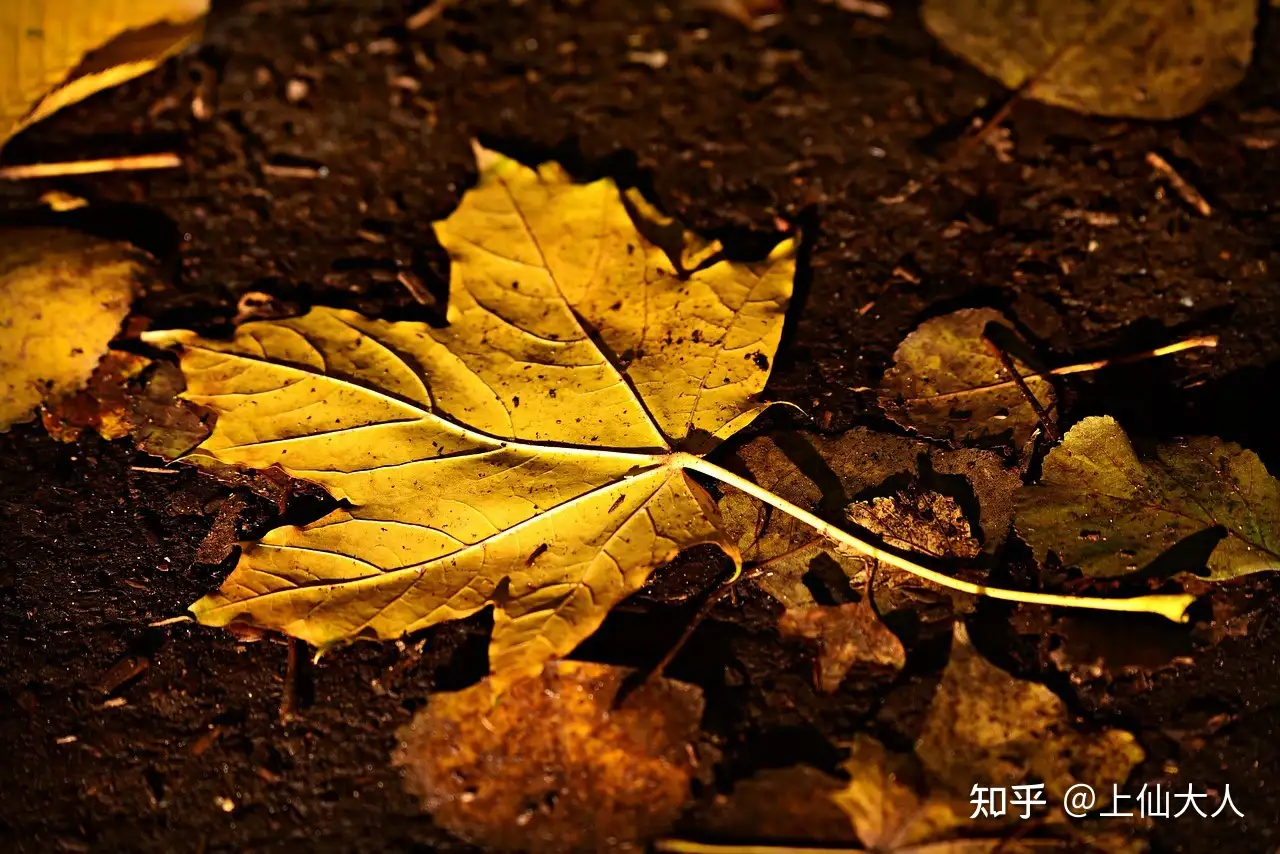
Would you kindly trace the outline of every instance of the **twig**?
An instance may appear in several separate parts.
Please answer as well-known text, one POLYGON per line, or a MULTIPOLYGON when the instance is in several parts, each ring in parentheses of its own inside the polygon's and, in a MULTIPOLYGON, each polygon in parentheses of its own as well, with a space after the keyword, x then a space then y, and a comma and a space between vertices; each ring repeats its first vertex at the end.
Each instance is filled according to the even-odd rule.
POLYGON ((291 635, 288 639, 288 647, 286 670, 284 679, 283 694, 279 711, 279 719, 285 723, 292 721, 295 715, 297 692, 298 670, 298 651, 299 641, 291 635))
POLYGON ((1173 168, 1165 159, 1155 152, 1148 152, 1146 156, 1146 162, 1153 168, 1162 174, 1182 199, 1202 216, 1209 217, 1213 212, 1212 208, 1202 195, 1173 168))
POLYGON ((1046 435, 1052 442, 1056 443, 1061 440, 1061 436, 1049 414, 1029 387, 1007 353, 992 339, 984 334, 983 338, 990 350, 994 353, 1035 412, 1040 424, 1046 435))
POLYGON ((155 170, 179 167, 184 163, 176 153, 163 153, 99 159, 16 165, 0 167, 0 179, 16 180, 127 171, 155 170))
POLYGON ((294 166, 274 164, 263 164, 261 168, 264 175, 283 178, 312 179, 326 177, 328 173, 327 167, 294 166))
POLYGON ((448 8, 457 0, 433 0, 429 4, 405 20, 405 28, 412 31, 422 28, 438 18, 448 8))
POLYGON ((188 622, 194 622, 194 617, 183 615, 152 622, 147 625, 150 627, 161 627, 188 622))
POLYGON ((182 470, 177 469, 143 466, 130 466, 130 470, 155 474, 173 475, 180 474, 182 470))

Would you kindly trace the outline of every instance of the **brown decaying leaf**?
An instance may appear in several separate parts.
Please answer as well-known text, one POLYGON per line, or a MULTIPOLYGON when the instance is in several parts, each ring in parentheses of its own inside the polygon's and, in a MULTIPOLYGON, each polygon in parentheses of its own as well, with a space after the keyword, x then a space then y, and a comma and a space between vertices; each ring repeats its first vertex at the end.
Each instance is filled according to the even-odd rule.
POLYGON ((1043 562, 1051 552, 1065 565, 1078 566, 1090 577, 1116 577, 1135 572, 1162 558, 1170 571, 1195 571, 1206 565, 1213 579, 1220 580, 1280 568, 1280 481, 1270 475, 1256 453, 1213 437, 1199 437, 1158 445, 1141 458, 1119 424, 1108 416, 1089 417, 1076 424, 1044 461, 1040 481, 1018 492, 1017 530, 1043 562))
POLYGON ((42 422, 52 438, 66 442, 74 441, 88 428, 109 441, 131 436, 140 449, 168 460, 174 460, 209 436, 208 413, 193 403, 177 398, 183 388, 182 375, 176 366, 131 353, 111 350, 103 359, 82 391, 44 405, 41 410, 42 422))
MULTIPOLYGON (((994 323, 1021 346, 1009 321, 995 309, 965 309, 926 321, 905 338, 894 353, 894 364, 885 374, 878 389, 881 406, 892 420, 928 438, 987 446, 1009 446, 1022 455, 1041 422, 1031 403, 984 339, 984 331, 994 323)), ((1010 353, 1011 361, 1042 408, 1054 418, 1055 393, 1050 381, 1010 353)))
POLYGON ((420 796, 434 821, 457 835, 496 850, 544 853, 642 850, 645 840, 669 830, 685 807, 696 764, 694 745, 703 708, 702 692, 695 686, 664 679, 650 680, 629 694, 620 708, 614 708, 617 691, 631 670, 590 663, 562 661, 549 664, 540 676, 518 682, 499 697, 490 679, 457 693, 435 693, 410 724, 400 730, 402 743, 393 760, 404 769, 406 788, 420 796))
POLYGON ((760 841, 773 840, 799 840, 827 844, 856 843, 858 839, 845 812, 833 802, 833 796, 845 786, 840 780, 806 764, 787 767, 764 769, 745 779, 736 782, 730 793, 717 795, 709 806, 689 819, 688 823, 703 832, 723 838, 760 841))
POLYGON ((868 597, 858 602, 840 605, 787 609, 779 620, 779 630, 784 636, 808 639, 817 642, 819 654, 816 661, 818 686, 827 693, 836 691, 849 671, 856 666, 882 667, 897 672, 905 666, 906 656, 902 642, 882 623, 868 597))
POLYGON ((246 506, 244 499, 237 495, 232 495, 222 501, 210 530, 198 547, 196 554, 196 562, 211 564, 217 564, 229 557, 238 541, 237 533, 241 514, 246 506))
POLYGON ((74 442, 86 428, 94 430, 106 440, 122 439, 131 431, 126 417, 129 404, 127 384, 139 375, 151 363, 149 358, 124 351, 110 350, 102 359, 85 388, 73 394, 42 405, 41 419, 50 436, 61 442, 74 442))
MULTIPOLYGON (((854 498, 880 489, 892 478, 944 484, 975 496, 979 519, 964 521, 981 539, 987 551, 994 551, 1003 542, 1012 517, 1012 495, 1022 482, 1017 472, 1007 467, 998 454, 978 449, 943 449, 923 441, 858 429, 833 437, 802 433, 757 438, 737 451, 737 456, 756 482, 799 506, 841 517, 854 498), (822 479, 826 496, 814 477, 822 479)), ((719 503, 723 518, 748 562, 769 565, 758 579, 760 586, 788 607, 806 607, 816 604, 802 580, 818 556, 835 561, 855 585, 864 580, 867 560, 828 546, 807 527, 748 498, 733 489, 726 489, 719 503)), ((884 613, 895 609, 907 590, 928 591, 934 589, 926 583, 885 572, 876 574, 876 601, 884 613)))
POLYGON ((950 50, 1014 90, 1026 86, 1023 96, 1086 113, 1152 119, 1171 119, 1187 115, 1240 82, 1251 60, 1257 13, 1256 0, 1116 0, 1107 4, 1089 0, 925 0, 922 10, 924 25, 950 50))
POLYGON ((846 511, 848 520, 878 535, 889 545, 904 550, 920 552, 931 556, 970 559, 976 557, 981 551, 980 543, 973 537, 970 525, 961 508, 954 498, 934 492, 915 491, 908 494, 898 494, 850 504, 846 511))

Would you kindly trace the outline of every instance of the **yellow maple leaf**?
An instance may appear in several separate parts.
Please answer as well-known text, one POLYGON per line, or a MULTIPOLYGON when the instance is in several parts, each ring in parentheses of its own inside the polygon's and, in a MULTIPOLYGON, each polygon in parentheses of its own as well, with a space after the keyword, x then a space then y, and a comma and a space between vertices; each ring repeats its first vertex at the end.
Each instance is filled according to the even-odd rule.
POLYGON ((241 621, 286 632, 322 647, 356 636, 390 638, 497 603, 490 662, 496 673, 537 673, 546 659, 564 655, 598 626, 611 606, 642 585, 653 568, 695 543, 714 543, 737 560, 710 496, 685 473, 686 449, 704 450, 755 418, 792 290, 795 242, 784 240, 761 265, 715 262, 681 278, 664 252, 639 234, 613 181, 575 184, 554 164, 536 171, 482 149, 480 183, 436 232, 454 260, 447 327, 369 320, 351 312, 318 307, 303 317, 244 324, 231 341, 206 340, 186 332, 152 334, 155 343, 181 344, 189 398, 218 411, 216 429, 194 456, 257 469, 275 464, 351 503, 309 526, 278 528, 247 548, 223 589, 192 607, 201 622, 218 625, 241 621))
MULTIPOLYGON (((545 661, 565 655, 600 624, 611 607, 643 584, 652 570, 688 546, 710 542, 738 561, 738 548, 722 527, 714 501, 687 473, 692 469, 732 484, 873 557, 960 589, 997 595, 1002 592, 961 582, 869 545, 699 456, 751 422, 768 405, 759 401, 779 342, 795 272, 795 240, 783 240, 759 265, 714 261, 718 246, 681 231, 676 261, 642 233, 671 230, 639 197, 625 200, 611 179, 576 185, 555 163, 533 169, 479 148, 480 182, 435 230, 453 260, 447 327, 371 320, 349 311, 317 307, 302 317, 246 323, 231 340, 210 340, 185 331, 147 333, 150 343, 181 347, 188 397, 219 414, 214 431, 189 459, 255 468, 277 465, 349 504, 306 527, 280 527, 244 548, 239 563, 220 590, 191 608, 206 625, 245 622, 294 635, 320 647, 359 637, 390 638, 496 605, 489 664, 500 682, 538 673, 545 661)), ((1137 600, 1091 600, 1004 591, 1008 598, 1129 610, 1137 600)), ((1146 597, 1177 618, 1190 597, 1146 597)))

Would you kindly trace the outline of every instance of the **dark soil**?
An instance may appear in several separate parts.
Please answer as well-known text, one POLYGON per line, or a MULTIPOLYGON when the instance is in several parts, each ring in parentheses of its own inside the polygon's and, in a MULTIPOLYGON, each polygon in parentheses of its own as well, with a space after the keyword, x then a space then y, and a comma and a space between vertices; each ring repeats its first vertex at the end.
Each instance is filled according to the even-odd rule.
MULTIPOLYGON (((66 110, 12 141, 8 163, 179 150, 186 169, 0 185, 0 210, 7 222, 40 222, 38 195, 55 187, 91 197, 90 209, 52 218, 137 241, 161 259, 172 286, 148 294, 134 309, 158 327, 227 328, 241 293, 262 290, 297 305, 336 304, 387 317, 433 317, 395 279, 406 268, 443 295, 448 265, 430 230, 472 181, 471 137, 528 160, 555 157, 583 176, 610 173, 745 257, 762 252, 780 219, 802 228, 807 247, 799 300, 769 388, 834 433, 859 422, 889 429, 854 388, 875 383, 899 340, 922 319, 963 305, 1005 308, 1052 364, 1129 352, 1196 334, 1220 334, 1220 348, 1128 366, 1066 383, 1066 420, 1110 412, 1136 436, 1207 433, 1244 443, 1280 472, 1280 439, 1259 411, 1280 381, 1280 206, 1276 153, 1244 144, 1280 121, 1257 111, 1280 102, 1280 31, 1265 20, 1248 80, 1221 102, 1185 120, 1163 124, 1092 119, 1027 102, 1013 109, 1011 163, 980 145, 905 204, 883 204, 910 180, 935 175, 973 120, 992 114, 1008 93, 936 46, 907 2, 886 22, 799 0, 779 24, 756 34, 707 10, 620 0, 461 3, 419 32, 403 28, 417 2, 217 2, 202 47, 152 74, 66 110), (1143 161, 1150 150, 1162 153, 1216 208, 1199 217, 1143 161), (1103 228, 1067 214, 1079 210, 1115 212, 1120 224, 1103 228), (670 60, 659 70, 628 59, 629 52, 659 50, 670 60), (278 165, 319 168, 313 179, 272 175, 278 165), (308 83, 297 104, 285 97, 291 79, 308 83)), ((0 742, 0 841, 14 851, 260 851, 395 851, 467 849, 429 821, 388 762, 396 730, 434 689, 463 687, 484 675, 487 617, 441 627, 395 645, 356 644, 302 669, 296 721, 279 722, 287 646, 182 624, 148 629, 214 587, 229 568, 192 562, 229 488, 191 471, 163 475, 131 468, 156 464, 125 442, 59 444, 30 424, 0 438, 0 742)), ((1258 607, 1247 634, 1209 642, 1207 602, 1196 626, 1172 628, 1123 617, 1060 619, 985 603, 969 621, 981 648, 1006 668, 1050 681, 1088 724, 1132 728, 1150 756, 1132 779, 1231 790, 1245 818, 1158 820, 1153 832, 1157 852, 1272 852, 1280 842, 1280 644, 1276 580, 1262 576, 1227 585, 1213 597, 1258 607), (1101 649, 1111 673, 1059 672, 1047 656, 1053 644, 1101 649)), ((804 762, 835 771, 839 740, 869 728, 896 747, 909 746, 946 657, 945 633, 912 644, 907 672, 892 686, 850 679, 834 697, 815 692, 808 650, 777 638, 770 600, 748 590, 718 606, 670 671, 707 690, 706 731, 724 755, 714 784, 722 789, 758 768, 804 762)), ((724 566, 699 551, 664 569, 580 651, 595 659, 646 665, 660 656, 724 566)), ((253 498, 242 535, 256 535, 278 521, 269 502, 253 498)))

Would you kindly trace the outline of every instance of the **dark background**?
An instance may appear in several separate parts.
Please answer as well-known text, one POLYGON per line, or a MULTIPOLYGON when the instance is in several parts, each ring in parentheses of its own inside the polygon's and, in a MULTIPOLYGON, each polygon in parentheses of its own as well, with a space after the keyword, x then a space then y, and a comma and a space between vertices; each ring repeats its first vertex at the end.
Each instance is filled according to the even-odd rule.
MULTIPOLYGON (((1137 437, 1209 433, 1250 446, 1280 471, 1280 440, 1263 414, 1280 376, 1277 150, 1246 147, 1245 137, 1279 138, 1280 36, 1265 13, 1252 69, 1238 90, 1194 116, 1172 123, 1098 120, 1027 102, 1012 110, 1010 163, 982 144, 905 204, 878 201, 940 170, 973 120, 992 114, 1008 92, 940 49, 905 2, 884 22, 801 0, 763 33, 690 5, 604 0, 508 3, 465 1, 415 33, 403 28, 417 3, 351 1, 216 3, 202 46, 151 74, 65 110, 15 139, 4 151, 9 163, 178 150, 185 169, 0 185, 0 219, 36 223, 39 194, 54 187, 88 196, 95 205, 60 219, 138 242, 156 255, 172 281, 134 306, 157 327, 227 328, 244 291, 265 291, 299 306, 329 303, 391 318, 432 317, 395 279, 405 269, 442 295, 448 266, 430 231, 472 181, 471 137, 530 161, 553 156, 582 177, 611 174, 746 258, 770 246, 777 218, 802 229, 807 245, 796 308, 769 387, 833 433, 859 423, 887 427, 852 388, 876 383, 899 340, 923 319, 965 305, 1005 308, 1051 365, 1140 350, 1193 334, 1220 334, 1221 348, 1123 367, 1065 383, 1065 421, 1109 412, 1137 437), (1216 213, 1200 218, 1143 161, 1156 150, 1206 195, 1216 213), (1069 211, 1115 212, 1119 225, 1096 228, 1069 211), (272 166, 315 167, 315 178, 278 177, 272 166), (658 49, 669 61, 657 70, 628 55, 658 49), (291 104, 289 81, 306 81, 306 96, 291 104)), ((434 689, 464 687, 484 675, 487 616, 435 629, 397 645, 356 644, 302 670, 297 721, 278 722, 287 647, 187 625, 148 629, 217 585, 229 567, 192 563, 228 488, 190 471, 165 476, 130 468, 157 464, 125 442, 58 444, 28 424, 0 437, 0 835, 9 851, 267 851, 311 841, 313 851, 462 850, 420 812, 388 761, 396 730, 434 689)), ((1206 602, 1197 627, 1169 628, 1124 616, 1056 620, 1046 633, 1034 617, 986 602, 971 619, 981 649, 1016 674, 1048 680, 1089 725, 1132 728, 1150 755, 1132 779, 1231 789, 1246 818, 1160 820, 1153 829, 1157 852, 1272 852, 1280 841, 1277 583, 1264 575, 1225 586, 1217 601, 1255 603, 1248 635, 1208 643, 1206 602), (1084 637, 1104 651, 1112 676, 1056 672, 1046 653, 1084 637)), ((908 669, 893 686, 850 679, 834 697, 814 693, 809 651, 774 634, 775 604, 749 589, 718 607, 670 672, 707 690, 706 735, 724 754, 709 796, 758 768, 805 761, 834 772, 840 739, 868 729, 901 750, 909 747, 946 657, 948 632, 923 633, 910 644, 908 669)), ((617 663, 652 664, 685 624, 693 599, 724 567, 698 551, 665 569, 580 652, 617 663)), ((242 534, 254 537, 278 522, 271 503, 251 496, 242 534)), ((303 497, 290 512, 295 521, 317 514, 321 502, 303 497)), ((779 416, 763 428, 806 424, 779 416)))

